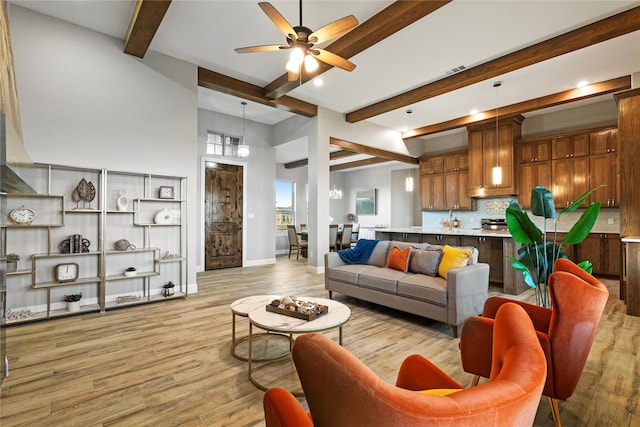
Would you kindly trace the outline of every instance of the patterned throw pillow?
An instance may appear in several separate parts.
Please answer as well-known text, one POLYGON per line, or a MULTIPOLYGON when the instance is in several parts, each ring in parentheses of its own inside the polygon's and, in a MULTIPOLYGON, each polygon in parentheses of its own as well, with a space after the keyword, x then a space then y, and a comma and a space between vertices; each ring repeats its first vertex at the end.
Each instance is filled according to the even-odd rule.
POLYGON ((402 250, 395 246, 394 246, 391 251, 388 262, 387 267, 398 270, 403 272, 407 272, 408 268, 410 254, 412 247, 407 247, 402 250))

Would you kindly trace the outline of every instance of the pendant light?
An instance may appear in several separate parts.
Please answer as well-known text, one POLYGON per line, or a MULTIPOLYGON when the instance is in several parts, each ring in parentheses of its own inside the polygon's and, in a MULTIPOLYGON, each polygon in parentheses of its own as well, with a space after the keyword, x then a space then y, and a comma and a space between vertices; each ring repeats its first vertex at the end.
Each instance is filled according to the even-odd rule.
POLYGON ((250 152, 249 146, 245 143, 245 108, 247 104, 246 100, 241 102, 243 110, 242 121, 242 139, 241 144, 238 145, 237 152, 238 156, 242 158, 245 158, 249 156, 250 152))
MULTIPOLYGON (((413 177, 411 174, 411 168, 409 168, 408 171, 408 175, 405 179, 405 191, 408 192, 413 192, 414 188, 414 182, 413 177)), ((411 130, 411 117, 412 111, 413 110, 409 109, 405 112, 409 115, 409 130, 411 130)), ((409 165, 411 165, 411 157, 409 154, 409 165)))
POLYGON ((499 113, 498 90, 502 83, 501 81, 496 81, 493 85, 496 89, 496 120, 495 118, 496 125, 495 142, 496 140, 495 161, 495 165, 492 169, 492 181, 493 185, 497 187, 502 184, 502 169, 499 165, 499 128, 498 123, 499 113))
POLYGON ((332 199, 342 199, 342 190, 338 189, 336 189, 335 180, 335 168, 332 172, 330 166, 330 172, 333 176, 333 189, 330 189, 329 194, 329 198, 332 199))

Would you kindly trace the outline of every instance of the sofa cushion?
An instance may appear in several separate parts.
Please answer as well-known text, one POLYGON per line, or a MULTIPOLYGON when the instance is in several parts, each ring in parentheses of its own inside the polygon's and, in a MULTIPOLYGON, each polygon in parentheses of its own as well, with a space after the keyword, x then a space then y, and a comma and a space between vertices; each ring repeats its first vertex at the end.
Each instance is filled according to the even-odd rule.
POLYGON ((409 265, 409 261, 411 254, 411 247, 407 247, 403 249, 399 249, 398 247, 394 246, 391 250, 389 256, 387 267, 390 268, 401 271, 406 273, 408 269, 409 265))
POLYGON ((473 254, 469 249, 459 248, 455 248, 448 245, 443 245, 443 256, 438 269, 438 275, 446 280, 448 271, 453 268, 458 268, 468 266, 469 260, 473 258, 473 254))
MULTIPOLYGON (((472 265, 478 263, 478 255, 479 253, 478 249, 472 246, 455 246, 453 247, 463 249, 467 249, 472 252, 472 256, 468 261, 468 265, 472 265)), ((444 246, 440 245, 433 245, 425 244, 427 250, 434 250, 438 249, 442 250, 444 246)))
POLYGON ((390 242, 391 241, 379 241, 366 264, 379 267, 385 267, 387 262, 387 254, 390 242))
POLYGON ((400 295, 434 303, 443 306, 447 306, 448 301, 447 292, 447 285, 446 280, 439 277, 433 277, 421 274, 407 274, 398 281, 398 295, 400 295))
POLYGON ((365 264, 345 264, 347 265, 342 265, 331 268, 325 270, 325 273, 329 279, 347 283, 357 285, 358 281, 358 275, 364 271, 373 267, 365 264))
POLYGON ((409 263, 409 272, 424 274, 431 276, 436 276, 438 273, 438 268, 441 261, 443 252, 439 249, 437 250, 416 250, 418 249, 412 251, 409 263))
POLYGON ((382 268, 370 267, 370 269, 364 271, 358 275, 358 286, 375 289, 389 293, 397 293, 397 281, 408 274, 399 271, 387 268, 382 268))

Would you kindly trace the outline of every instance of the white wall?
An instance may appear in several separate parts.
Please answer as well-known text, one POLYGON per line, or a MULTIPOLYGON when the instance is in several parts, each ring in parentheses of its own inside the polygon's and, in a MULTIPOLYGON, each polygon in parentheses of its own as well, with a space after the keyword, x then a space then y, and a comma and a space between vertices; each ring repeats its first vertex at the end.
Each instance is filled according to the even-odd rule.
MULTIPOLYGON (((24 137, 25 148, 35 162, 185 176, 189 178, 188 201, 188 255, 195 255, 195 220, 197 164, 196 136, 197 122, 197 69, 194 65, 150 51, 143 60, 124 54, 121 41, 14 5, 10 9, 10 18, 14 58, 24 137)), ((194 257, 190 256, 188 264, 188 281, 195 291, 196 281, 194 257)))

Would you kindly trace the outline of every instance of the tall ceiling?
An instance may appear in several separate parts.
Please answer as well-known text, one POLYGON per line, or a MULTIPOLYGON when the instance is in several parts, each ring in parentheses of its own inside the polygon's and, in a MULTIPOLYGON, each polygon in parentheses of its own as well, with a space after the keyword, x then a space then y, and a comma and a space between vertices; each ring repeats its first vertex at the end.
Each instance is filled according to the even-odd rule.
MULTIPOLYGON (((417 97, 374 112, 369 118, 367 107, 395 96, 448 78, 469 76, 489 62, 620 13, 633 13, 640 5, 639 1, 518 1, 455 0, 447 2, 419 19, 349 58, 357 67, 352 73, 333 67, 318 76, 324 81, 321 87, 310 80, 287 90, 286 96, 345 114, 348 121, 363 120, 402 132, 407 127, 427 127, 469 116, 470 110, 486 111, 570 90, 580 81, 601 82, 640 71, 640 28, 615 37, 604 36, 604 41, 501 74, 485 65, 485 71, 454 90, 448 85, 441 95, 431 96, 429 85, 417 97), (498 91, 493 86, 495 80, 504 82, 498 91), (466 70, 456 74, 450 70, 461 66, 466 70), (407 109, 414 111, 409 119, 407 109)), ((267 44, 285 44, 284 37, 255 1, 172 0, 148 48, 192 63, 204 69, 262 88, 278 80, 284 73, 289 51, 237 54, 233 48, 267 44)), ((124 40, 136 5, 135 1, 111 0, 68 0, 63 1, 11 0, 9 4, 16 4, 124 40)), ((303 0, 302 5, 302 25, 315 30, 346 15, 354 15, 361 25, 353 31, 364 30, 363 24, 395 2, 385 0, 303 0)), ((198 93, 200 107, 235 116, 242 116, 241 101, 244 97, 200 87, 198 93)), ((247 119, 273 124, 290 117, 293 113, 250 101, 245 111, 247 119)), ((299 1, 279 0, 270 2, 292 26, 299 25, 299 1)), ((283 161, 298 160, 295 150, 287 150, 292 154, 283 161)))

